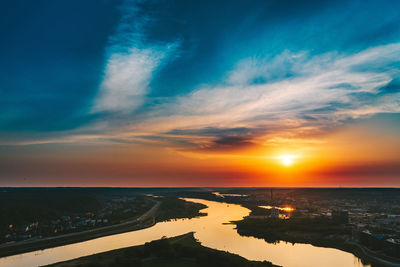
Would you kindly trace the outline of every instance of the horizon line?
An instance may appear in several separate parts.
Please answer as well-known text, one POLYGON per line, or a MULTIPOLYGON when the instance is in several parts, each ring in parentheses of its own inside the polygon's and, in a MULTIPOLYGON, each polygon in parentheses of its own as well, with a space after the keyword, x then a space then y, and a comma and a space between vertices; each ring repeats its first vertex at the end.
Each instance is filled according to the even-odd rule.
POLYGON ((265 188, 269 189, 273 188, 278 189, 400 189, 400 186, 396 187, 391 187, 369 186, 335 186, 337 187, 329 186, 314 187, 306 186, 305 187, 299 186, 288 186, 284 187, 272 186, 215 186, 156 186, 139 186, 135 187, 129 186, 125 187, 117 186, 0 186, 0 188, 18 189, 41 188, 68 188, 75 189, 73 188, 102 189, 108 188, 121 189, 170 189, 177 188, 188 189, 211 188, 209 189, 216 188, 244 188, 248 189, 255 188, 265 188))

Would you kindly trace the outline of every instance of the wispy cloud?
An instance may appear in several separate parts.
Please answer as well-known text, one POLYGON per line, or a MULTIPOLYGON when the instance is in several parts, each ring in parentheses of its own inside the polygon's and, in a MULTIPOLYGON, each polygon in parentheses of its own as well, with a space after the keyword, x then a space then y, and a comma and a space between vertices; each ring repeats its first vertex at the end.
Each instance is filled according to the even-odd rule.
MULTIPOLYGON (((340 125, 349 119, 355 119, 380 113, 393 113, 400 112, 400 93, 393 93, 389 96, 381 93, 381 88, 385 87, 399 74, 399 70, 394 63, 400 61, 400 43, 371 48, 352 55, 343 55, 335 52, 316 56, 309 56, 307 52, 293 54, 287 51, 269 61, 265 59, 245 59, 237 64, 237 68, 228 72, 227 79, 215 86, 206 86, 195 90, 188 94, 169 99, 165 103, 155 106, 146 119, 133 126, 132 130, 139 129, 155 134, 185 133, 192 138, 194 133, 208 137, 211 142, 217 143, 221 136, 217 133, 210 139, 209 128, 228 129, 243 127, 254 129, 263 129, 277 138, 290 136, 295 139, 310 132, 319 133, 325 129, 340 125), (277 69, 283 72, 282 76, 272 72, 277 69)), ((228 139, 244 137, 228 135, 228 139)), ((258 133, 255 138, 261 138, 258 133)))
POLYGON ((348 121, 381 113, 400 113, 400 91, 392 88, 386 93, 387 89, 399 75, 400 71, 397 64, 400 60, 400 43, 370 48, 351 55, 335 52, 312 56, 306 51, 294 54, 287 50, 275 57, 247 58, 237 63, 234 69, 227 71, 226 77, 218 84, 205 86, 193 90, 189 93, 157 100, 155 105, 153 99, 145 97, 151 77, 166 57, 162 49, 142 48, 132 48, 122 54, 114 53, 108 62, 110 76, 105 78, 102 85, 103 95, 96 100, 103 104, 96 110, 118 111, 119 116, 113 116, 111 120, 103 119, 96 124, 85 128, 96 129, 93 135, 100 134, 97 140, 159 145, 185 151, 205 151, 226 150, 255 145, 260 146, 275 145, 281 143, 287 145, 292 141, 297 143, 314 144, 316 137, 348 121), (139 115, 131 116, 129 112, 140 104, 147 100, 147 108, 139 115))
POLYGON ((113 54, 109 59, 106 67, 104 79, 100 87, 99 95, 95 102, 93 111, 108 111, 129 112, 140 106, 144 102, 144 97, 148 91, 148 87, 153 73, 165 56, 165 53, 156 50, 148 49, 139 49, 134 47, 126 54, 113 54))
POLYGON ((92 112, 99 112, 103 111, 129 113, 137 108, 144 103, 145 97, 149 90, 149 85, 156 70, 161 67, 162 63, 170 57, 172 53, 176 51, 178 43, 148 44, 144 39, 145 34, 143 29, 151 18, 140 16, 134 3, 130 3, 124 6, 120 24, 114 35, 110 37, 110 45, 107 49, 108 59, 105 67, 103 80, 100 86, 98 96, 95 100, 93 105, 92 112))

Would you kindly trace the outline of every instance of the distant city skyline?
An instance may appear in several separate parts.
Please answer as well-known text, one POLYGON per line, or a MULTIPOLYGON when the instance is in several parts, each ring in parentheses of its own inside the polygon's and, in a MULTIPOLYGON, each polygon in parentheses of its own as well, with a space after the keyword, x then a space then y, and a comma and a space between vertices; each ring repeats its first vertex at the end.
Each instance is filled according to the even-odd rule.
POLYGON ((122 1, 6 1, 0 10, 0 27, 2 35, 0 46, 0 186, 40 186, 193 187, 197 186, 368 187, 400 187, 400 26, 400 1, 312 1, 122 1))

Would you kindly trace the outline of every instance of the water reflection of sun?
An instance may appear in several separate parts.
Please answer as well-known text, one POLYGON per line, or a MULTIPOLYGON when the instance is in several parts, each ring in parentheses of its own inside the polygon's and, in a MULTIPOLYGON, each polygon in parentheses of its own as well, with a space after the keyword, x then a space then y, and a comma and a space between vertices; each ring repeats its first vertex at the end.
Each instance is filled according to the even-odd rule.
POLYGON ((291 212, 295 210, 295 209, 289 206, 282 207, 274 206, 259 206, 260 208, 269 209, 276 209, 288 212, 291 212))
POLYGON ((284 211, 290 212, 294 211, 294 208, 289 207, 285 207, 281 209, 284 211))

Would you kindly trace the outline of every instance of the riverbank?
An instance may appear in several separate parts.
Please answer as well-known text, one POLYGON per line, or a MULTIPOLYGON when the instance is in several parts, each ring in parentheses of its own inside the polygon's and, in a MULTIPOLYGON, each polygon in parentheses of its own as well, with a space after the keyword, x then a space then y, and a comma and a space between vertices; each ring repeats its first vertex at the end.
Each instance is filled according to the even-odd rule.
POLYGON ((186 234, 170 238, 165 238, 147 243, 143 245, 114 250, 89 256, 50 265, 47 267, 58 267, 79 266, 83 267, 96 266, 139 266, 143 267, 152 266, 183 266, 187 267, 204 266, 219 266, 240 267, 244 266, 261 267, 278 267, 269 262, 250 261, 238 255, 205 247, 200 244, 194 237, 192 232, 186 234))
POLYGON ((149 210, 138 218, 122 223, 93 229, 80 232, 73 233, 57 236, 38 239, 31 239, 13 243, 9 243, 0 245, 0 257, 15 255, 32 251, 45 249, 69 244, 84 241, 109 235, 119 234, 125 232, 139 230, 153 226, 156 222, 152 218, 159 208, 161 204, 160 202, 156 202, 156 204, 149 210))
POLYGON ((350 253, 335 249, 328 249, 302 244, 292 245, 283 241, 278 244, 270 244, 261 239, 242 237, 238 234, 234 226, 226 223, 240 220, 248 214, 248 210, 238 205, 215 202, 198 199, 186 199, 184 200, 207 205, 207 209, 202 211, 208 215, 192 219, 175 220, 158 223, 152 227, 138 231, 127 232, 122 234, 108 236, 87 241, 49 249, 7 257, 0 258, 0 265, 6 267, 20 267, 41 266, 66 261, 133 246, 139 246, 151 241, 160 239, 164 236, 172 237, 195 231, 195 237, 206 247, 229 252, 253 261, 269 261, 275 264, 287 267, 318 267, 322 266, 329 267, 345 266, 350 267, 363 267, 360 261, 350 253))
POLYGON ((159 199, 153 207, 145 213, 139 217, 122 223, 69 234, 38 239, 30 239, 23 241, 13 243, 9 243, 0 245, 0 257, 4 257, 18 254, 60 246, 89 240, 110 235, 118 234, 126 232, 135 231, 151 227, 158 222, 181 218, 191 218, 204 215, 198 211, 206 207, 206 206, 197 203, 187 202, 183 200, 174 198, 166 198, 164 199, 159 199))
POLYGON ((351 241, 351 231, 344 228, 340 230, 340 226, 321 221, 311 220, 304 221, 298 220, 288 220, 268 219, 264 220, 256 219, 243 219, 245 220, 235 222, 239 234, 245 236, 251 236, 263 239, 267 242, 272 243, 283 241, 295 244, 295 243, 310 244, 317 247, 334 248, 351 253, 361 259, 363 263, 371 264, 374 267, 379 267, 383 266, 392 267, 400 267, 400 259, 398 259, 376 253, 355 242, 351 241))

